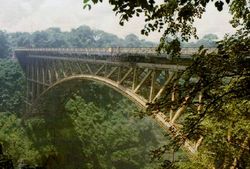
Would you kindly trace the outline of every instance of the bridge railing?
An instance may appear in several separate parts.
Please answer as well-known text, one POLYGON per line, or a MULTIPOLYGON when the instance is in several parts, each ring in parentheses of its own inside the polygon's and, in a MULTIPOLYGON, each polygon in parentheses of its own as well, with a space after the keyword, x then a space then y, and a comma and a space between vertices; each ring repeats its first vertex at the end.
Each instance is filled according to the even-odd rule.
MULTIPOLYGON (((69 53, 80 53, 89 55, 93 54, 98 55, 111 55, 128 54, 132 54, 157 55, 156 48, 152 47, 153 48, 122 48, 116 47, 118 48, 19 48, 14 51, 18 51, 35 52, 50 52, 69 53)), ((183 55, 191 55, 198 51, 198 48, 182 48, 181 53, 183 55)), ((210 48, 209 47, 208 52, 211 52, 216 51, 216 48, 210 48)))

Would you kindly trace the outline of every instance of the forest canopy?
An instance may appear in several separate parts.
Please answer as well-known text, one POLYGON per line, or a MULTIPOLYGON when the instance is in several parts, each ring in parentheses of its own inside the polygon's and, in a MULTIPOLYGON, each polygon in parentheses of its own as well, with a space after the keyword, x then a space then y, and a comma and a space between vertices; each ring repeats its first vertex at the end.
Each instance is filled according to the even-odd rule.
MULTIPOLYGON (((153 31, 160 31, 163 35, 158 44, 139 39, 135 34, 128 35, 123 39, 115 35, 98 30, 93 30, 87 26, 82 26, 65 33, 59 28, 50 28, 46 30, 32 33, 24 32, 11 33, 0 31, 0 58, 10 58, 14 47, 51 47, 55 48, 68 47, 80 48, 85 47, 150 47, 158 45, 159 51, 168 52, 172 49, 178 58, 180 47, 200 47, 199 51, 193 55, 193 64, 171 81, 165 92, 166 94, 155 103, 150 104, 144 115, 154 115, 154 112, 162 112, 169 116, 169 111, 184 107, 182 123, 180 128, 183 138, 193 141, 202 140, 197 153, 186 158, 181 152, 179 158, 175 158, 184 142, 177 137, 167 142, 150 121, 140 121, 132 116, 136 111, 132 104, 113 91, 102 86, 89 85, 88 89, 85 83, 77 83, 82 86, 75 87, 73 82, 56 91, 50 93, 43 113, 50 116, 41 116, 23 121, 20 115, 24 109, 24 77, 20 68, 15 60, 9 59, 0 59, 0 90, 0 142, 4 147, 4 153, 11 156, 15 165, 23 163, 43 166, 49 168, 78 168, 82 165, 86 168, 153 168, 185 168, 196 169, 213 168, 224 169, 249 168, 250 164, 250 88, 250 40, 249 36, 250 30, 250 2, 246 0, 167 0, 157 3, 153 0, 140 0, 136 1, 128 0, 109 0, 115 13, 121 15, 120 24, 122 25, 131 18, 135 16, 145 15, 145 26, 140 33, 147 35, 153 31), (186 42, 192 37, 197 38, 196 29, 193 25, 195 18, 200 19, 206 11, 208 3, 212 3, 221 12, 227 4, 233 17, 231 23, 237 30, 235 34, 225 36, 223 40, 217 41, 216 35, 206 35, 194 44, 186 42), (217 51, 209 54, 202 46, 217 46, 217 51), (180 91, 174 101, 169 99, 176 89, 180 91), (151 147, 153 162, 148 164, 151 147), (197 104, 202 105, 200 110, 196 111, 197 104), (202 99, 198 104, 197 100, 198 94, 202 99), (66 94, 69 89, 70 96, 66 94)), ((84 0, 84 7, 90 8, 90 0, 84 0)), ((91 0, 95 4, 103 0, 91 0)))
MULTIPOLYGON (((173 88, 169 87, 166 92, 167 94, 155 103, 150 104, 147 114, 154 115, 152 112, 163 112, 168 116, 170 109, 179 110, 185 115, 181 130, 183 134, 181 138, 176 137, 173 144, 176 149, 184 144, 183 138, 190 139, 195 141, 199 138, 203 140, 199 149, 198 153, 191 157, 191 161, 180 164, 166 162, 162 167, 169 168, 173 167, 188 168, 248 168, 250 156, 250 134, 249 129, 250 115, 250 91, 249 87, 250 81, 250 62, 249 58, 250 54, 250 2, 247 0, 167 0, 159 2, 152 0, 141 0, 135 1, 129 0, 121 1, 109 0, 109 4, 113 7, 113 11, 120 16, 120 24, 122 25, 133 17, 145 15, 145 25, 141 32, 142 34, 147 35, 153 31, 158 31, 163 33, 158 48, 159 51, 172 52, 176 58, 180 55, 180 41, 189 41, 192 37, 197 38, 197 30, 193 23, 197 19, 202 19, 202 15, 206 12, 208 3, 213 3, 215 8, 219 11, 225 10, 227 5, 232 16, 231 25, 237 30, 235 34, 231 35, 226 35, 223 40, 219 41, 217 46, 218 52, 209 53, 201 46, 200 51, 193 55, 194 60, 193 64, 180 74, 172 83, 173 88), (202 98, 202 109, 196 110, 194 108, 197 103, 197 94, 202 98), (173 100, 169 99, 176 89, 181 89, 181 93, 173 100)), ((102 0, 87 0, 82 3, 84 8, 91 8, 91 2, 94 4, 102 2, 102 0)), ((157 149, 155 156, 159 158, 163 156, 166 149, 157 149)))
MULTIPOLYGON (((9 33, 4 31, 0 31, 0 58, 11 57, 15 48, 31 48, 29 47, 38 48, 85 48, 89 47, 93 48, 110 47, 156 47, 159 43, 144 40, 139 38, 138 36, 132 33, 124 37, 126 38, 121 38, 113 34, 109 33, 99 30, 92 29, 87 26, 80 26, 80 27, 73 29, 69 32, 60 30, 60 28, 54 27, 41 31, 36 31, 32 33, 25 32, 21 32, 9 33)), ((185 42, 181 43, 182 47, 198 47, 203 44, 206 47, 215 47, 218 40, 217 35, 213 34, 208 34, 203 37, 197 41, 189 43, 185 42)))

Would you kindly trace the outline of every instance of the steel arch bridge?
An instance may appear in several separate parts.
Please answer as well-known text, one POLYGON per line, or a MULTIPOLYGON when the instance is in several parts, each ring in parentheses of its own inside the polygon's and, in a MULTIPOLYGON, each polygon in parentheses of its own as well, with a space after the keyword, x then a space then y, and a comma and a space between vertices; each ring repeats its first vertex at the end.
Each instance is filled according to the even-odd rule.
MULTIPOLYGON (((106 85, 112 88, 131 100, 139 107, 146 110, 147 103, 153 103, 164 94, 165 89, 176 77, 179 72, 185 70, 187 66, 190 62, 188 58, 197 51, 197 49, 191 48, 182 49, 181 53, 182 59, 178 62, 174 62, 168 59, 167 56, 160 56, 155 52, 155 48, 80 48, 76 49, 68 48, 25 48, 15 50, 15 56, 18 60, 25 73, 27 82, 27 112, 31 112, 32 106, 45 94, 59 84, 68 81, 79 79, 98 82, 106 85)), ((170 111, 169 115, 166 115, 160 112, 155 112, 153 117, 160 126, 167 131, 170 135, 174 137, 181 134, 178 128, 178 119, 185 110, 184 106, 178 108, 176 112, 170 111)), ((185 140, 183 147, 189 152, 195 153, 201 141, 201 139, 196 142, 185 140)), ((175 93, 172 93, 172 99, 175 99, 175 93)), ((213 49, 208 49, 212 51, 213 49)))

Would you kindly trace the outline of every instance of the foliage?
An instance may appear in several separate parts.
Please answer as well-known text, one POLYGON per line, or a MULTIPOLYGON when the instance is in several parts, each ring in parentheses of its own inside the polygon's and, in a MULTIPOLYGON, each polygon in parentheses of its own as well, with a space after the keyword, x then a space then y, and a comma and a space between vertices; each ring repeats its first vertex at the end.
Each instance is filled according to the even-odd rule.
MULTIPOLYGON (((217 0, 213 2, 218 11, 223 10, 223 6, 227 3, 233 18, 231 22, 234 27, 238 29, 237 33, 231 36, 226 36, 223 41, 218 43, 218 52, 207 54, 205 49, 201 49, 194 57, 194 63, 177 78, 166 90, 166 95, 155 104, 150 105, 147 113, 151 114, 152 110, 159 109, 167 114, 170 108, 186 107, 186 112, 182 130, 183 138, 188 138, 192 140, 197 140, 201 135, 203 138, 203 142, 198 154, 191 157, 192 161, 175 165, 175 167, 186 168, 248 168, 250 155, 249 152, 250 147, 249 130, 249 108, 250 93, 249 88, 250 80, 249 67, 250 41, 249 37, 250 23, 250 2, 246 0, 217 0), (174 101, 169 101, 170 95, 173 91, 173 84, 179 91, 179 97, 174 101), (201 104, 203 108, 197 111, 197 95, 201 92, 203 101, 201 104)), ((163 35, 160 41, 159 51, 163 50, 178 55, 178 39, 186 41, 192 37, 196 37, 196 29, 193 25, 195 18, 201 18, 206 9, 207 4, 213 0, 190 1, 192 0, 167 0, 163 2, 157 3, 153 1, 140 0, 135 2, 130 0, 122 1, 117 1, 109 0, 109 3, 114 7, 113 9, 116 13, 121 15, 120 25, 135 15, 139 15, 143 13, 146 17, 145 22, 145 27, 141 33, 146 35, 150 32, 155 30, 164 31, 163 35), (169 37, 173 37, 173 41, 169 42, 169 37)), ((184 141, 177 137, 174 145, 180 146, 184 141)), ((204 39, 212 40, 217 37, 205 36, 204 39)), ((92 0, 93 4, 103 1, 92 0)), ((84 3, 89 5, 89 0, 84 3)))
POLYGON ((248 56, 250 51, 249 47, 250 45, 250 39, 245 35, 249 32, 240 32, 235 35, 230 37, 226 37, 224 41, 219 44, 219 52, 210 58, 212 59, 206 58, 206 63, 200 64, 204 66, 197 66, 198 69, 201 68, 206 76, 202 75, 201 83, 203 83, 202 89, 205 94, 203 99, 207 102, 204 105, 204 111, 196 119, 197 121, 191 125, 189 121, 187 127, 189 133, 193 133, 198 130, 199 123, 207 128, 204 133, 207 134, 204 140, 204 146, 208 152, 209 150, 216 155, 210 161, 218 168, 222 167, 227 168, 246 168, 250 165, 247 160, 250 156, 249 149, 250 145, 249 138, 250 135, 249 130, 249 119, 250 121, 249 111, 250 89, 249 91, 250 77, 249 60, 248 56), (195 127, 191 130, 189 127, 195 127), (207 69, 203 69, 205 65, 207 69), (213 143, 216 139, 216 144, 213 143), (210 76, 208 80, 208 75, 210 76))
POLYGON ((214 48, 217 47, 218 36, 215 34, 207 34, 205 35, 200 39, 195 42, 182 42, 181 45, 183 47, 195 47, 199 48, 200 46, 204 46, 206 48, 212 48, 210 47, 214 48))
MULTIPOLYGON (((69 32, 64 32, 59 28, 53 27, 47 29, 43 31, 37 31, 33 33, 22 32, 10 33, 3 32, 5 39, 9 42, 2 41, 5 46, 3 49, 7 50, 7 54, 9 55, 10 48, 27 47, 50 48, 73 48, 96 47, 154 47, 158 44, 152 42, 141 39, 137 36, 135 34, 131 34, 127 35, 124 39, 122 39, 113 34, 107 33, 103 31, 99 30, 94 30, 87 26, 80 26, 79 28, 73 29, 69 32)), ((181 43, 185 47, 199 47, 199 45, 203 45, 206 47, 215 47, 214 38, 206 38, 207 36, 211 36, 216 37, 216 35, 206 35, 200 40, 195 43, 181 43)))
MULTIPOLYGON (((34 145, 40 154, 43 166, 47 166, 47 168, 77 168, 81 167, 86 168, 147 168, 151 168, 159 162, 150 163, 149 153, 152 148, 157 146, 162 139, 161 132, 157 131, 151 120, 142 120, 136 119, 132 116, 135 106, 126 100, 122 100, 117 103, 117 99, 113 101, 112 106, 106 106, 98 107, 100 100, 113 100, 108 97, 114 97, 115 91, 105 95, 102 94, 110 90, 102 88, 99 99, 94 100, 95 104, 91 102, 86 103, 80 96, 74 95, 57 95, 58 91, 54 90, 46 99, 45 109, 40 109, 46 112, 38 118, 32 118, 26 122, 27 126, 27 132, 34 145), (61 96, 56 99, 61 101, 52 103, 50 97, 56 96, 61 96), (65 108, 61 105, 65 103, 65 108), (65 96, 71 98, 65 99, 65 96)), ((92 92, 80 84, 83 87, 87 95, 82 97, 89 99, 88 95, 91 96, 92 92)), ((60 87, 58 90, 65 93, 68 92, 60 87)), ((69 84, 72 88, 71 92, 77 89, 69 84)), ((95 88, 90 85, 85 85, 89 88, 95 88)), ((64 88, 69 89, 68 84, 64 88)), ((76 94, 82 94, 79 90, 76 94)))
MULTIPOLYGON (((63 32, 60 28, 54 27, 41 31, 36 31, 33 33, 21 32, 11 33, 1 32, 0 37, 0 42, 4 44, 2 46, 4 50, 0 51, 8 51, 11 46, 11 48, 24 47, 50 48, 75 48, 98 47, 152 47, 157 45, 155 43, 139 39, 136 35, 132 34, 128 35, 125 39, 122 39, 113 34, 107 33, 103 31, 99 30, 94 30, 87 26, 80 26, 79 28, 73 29, 69 32, 63 32), (127 38, 132 37, 134 38, 127 38), (6 46, 8 44, 9 46, 6 46)), ((6 54, 1 55, 5 56, 6 54)))
MULTIPOLYGON (((205 50, 201 50, 200 53, 195 56, 196 58, 192 66, 187 69, 178 79, 179 82, 177 88, 181 89, 182 91, 174 106, 182 105, 184 98, 188 96, 189 98, 185 104, 187 107, 187 117, 184 121, 183 133, 190 139, 194 139, 201 135, 203 136, 203 143, 198 155, 191 165, 196 166, 197 161, 199 161, 199 168, 203 168, 209 166, 216 166, 216 168, 232 168, 241 167, 246 168, 249 164, 247 159, 249 159, 249 108, 249 99, 250 94, 249 87, 250 79, 249 60, 248 56, 249 52, 249 39, 243 34, 239 33, 239 34, 227 38, 219 44, 219 49, 218 53, 206 54, 205 50), (197 102, 196 97, 197 93, 203 93, 203 110, 199 112, 195 109, 197 102), (197 79, 196 83, 193 79, 197 79)), ((169 96, 165 96, 159 103, 161 105, 174 104, 166 101, 169 96)), ((169 92, 170 94, 172 89, 171 88, 169 92)))
MULTIPOLYGON (((178 80, 172 83, 179 83, 176 87, 181 90, 180 96, 174 104, 167 100, 171 96, 167 95, 164 97, 155 105, 153 105, 149 112, 156 107, 162 107, 166 105, 174 105, 177 107, 182 104, 185 97, 189 96, 189 100, 185 103, 187 107, 186 118, 183 124, 184 127, 182 131, 187 138, 196 140, 199 136, 203 136, 203 142, 199 153, 203 155, 198 155, 191 165, 196 166, 195 163, 199 162, 199 168, 203 168, 207 166, 214 166, 218 168, 240 167, 245 168, 250 165, 247 159, 250 159, 249 146, 249 138, 250 134, 249 125, 250 92, 249 88, 250 80, 249 60, 245 56, 245 52, 244 47, 249 47, 249 39, 243 40, 239 43, 234 43, 234 38, 231 37, 226 40, 231 41, 231 46, 226 46, 232 50, 218 51, 222 54, 211 53, 213 54, 205 54, 204 50, 201 51, 202 58, 198 54, 192 66, 187 69, 179 78, 178 80), (196 110, 197 98, 197 93, 203 93, 203 110, 199 112, 196 110), (198 79, 196 82, 193 81, 194 77, 198 79), (218 57, 222 55, 225 57, 218 57)), ((169 94, 173 90, 169 88, 169 94)))
POLYGON ((82 91, 70 82, 65 88, 61 87, 51 93, 46 99, 45 108, 43 114, 32 117, 23 116, 24 122, 13 113, 0 113, 0 141, 3 145, 6 152, 14 161, 15 165, 22 163, 43 166, 47 168, 93 168, 151 168, 159 162, 149 163, 149 151, 158 145, 163 138, 160 131, 158 131, 150 120, 142 120, 136 119, 132 116, 135 106, 126 100, 122 100, 117 105, 117 100, 121 99, 121 96, 106 87, 81 83, 79 84, 83 89, 82 91), (61 95, 57 92, 74 93, 85 95, 88 104, 80 96, 76 96, 71 94, 61 95), (56 95, 57 101, 51 102, 56 95), (98 91, 100 95, 92 95, 98 91), (71 97, 71 99, 65 99, 65 97, 71 97), (101 100, 106 100, 106 102, 101 102, 101 100), (95 100, 95 104, 90 102, 95 100), (103 108, 99 108, 95 105, 97 105, 103 108))
MULTIPOLYGON (((214 5, 218 11, 222 11, 224 6, 228 4, 229 9, 233 16, 233 18, 231 22, 234 27, 244 27, 248 29, 250 28, 249 1, 245 0, 215 0, 217 1, 209 0, 166 0, 161 2, 157 2, 153 0, 140 0, 136 1, 126 0, 125 1, 119 0, 109 0, 109 3, 113 6, 113 10, 117 15, 120 14, 120 25, 124 25, 124 22, 129 21, 130 17, 131 18, 135 16, 145 15, 145 25, 141 32, 142 34, 147 35, 152 31, 156 31, 163 32, 160 42, 161 49, 168 48, 169 42, 171 46, 175 46, 175 44, 171 45, 171 43, 175 43, 175 41, 168 41, 169 38, 177 39, 181 39, 183 41, 188 41, 191 37, 197 38, 196 29, 193 25, 195 19, 201 19, 204 12, 206 12, 206 8, 208 3, 214 3, 214 5), (166 45, 167 47, 163 47, 166 45)), ((89 7, 90 9, 90 0, 85 0, 87 1, 83 1, 84 8, 89 7)), ((92 3, 96 4, 97 3, 102 2, 102 0, 92 0, 92 3)), ((172 53, 177 53, 174 49, 172 53)), ((168 49, 167 52, 170 53, 168 49)))
POLYGON ((34 164, 37 159, 36 159, 39 155, 37 151, 34 148, 32 143, 27 136, 26 132, 21 123, 21 119, 16 116, 16 115, 8 113, 0 113, 0 142, 3 146, 6 153, 5 154, 9 155, 16 165, 18 161, 19 162, 24 162, 34 164))
POLYGON ((17 33, 9 33, 8 39, 9 37, 10 44, 12 48, 21 47, 31 47, 32 45, 32 43, 31 34, 29 33, 15 32, 17 33))
MULTIPOLYGON (((176 164, 165 160, 161 167, 198 168, 249 168, 249 130, 249 98, 250 94, 249 87, 250 82, 249 71, 249 33, 250 25, 249 2, 245 0, 217 0, 212 2, 219 11, 223 10, 223 6, 227 3, 233 16, 232 25, 241 29, 234 36, 228 36, 218 44, 218 53, 207 54, 203 48, 194 57, 194 63, 173 82, 180 91, 178 99, 174 102, 168 102, 170 95, 166 95, 155 104, 150 106, 148 110, 163 108, 166 114, 170 105, 176 107, 185 105, 187 110, 183 122, 182 132, 185 137, 195 141, 202 135, 203 141, 198 153, 191 157, 189 162, 180 161, 176 164), (202 105, 203 109, 197 112, 197 93, 202 93, 203 97, 202 105), (187 96, 187 101, 183 102, 187 96)), ((143 132, 132 128, 121 120, 121 114, 134 123, 132 124, 138 127, 138 123, 130 119, 126 113, 117 113, 126 109, 122 107, 115 107, 111 103, 112 111, 100 109, 88 102, 84 103, 83 98, 76 97, 69 100, 65 97, 63 101, 69 114, 65 115, 65 108, 61 106, 47 106, 49 116, 28 121, 26 125, 26 130, 28 137, 19 138, 26 134, 20 126, 20 121, 14 116, 4 116, 1 129, 1 140, 15 159, 21 158, 25 159, 30 157, 32 162, 38 160, 52 168, 60 168, 59 161, 64 161, 64 167, 69 167, 66 162, 79 161, 85 159, 86 163, 81 165, 87 168, 102 168, 113 166, 145 167, 152 168, 143 163, 142 157, 138 153, 142 151, 145 155, 146 150, 140 147, 142 145, 147 147, 148 140, 155 137, 145 138, 143 132), (120 146, 122 147, 125 143, 132 146, 123 150, 109 152, 120 146), (12 138, 5 136, 6 132, 13 133, 12 138), (143 145, 137 140, 143 139, 143 145), (121 138, 115 136, 121 133, 121 138), (65 140, 59 139, 65 136, 65 140), (85 145, 84 150, 81 145, 85 145), (110 153, 108 157, 105 153, 110 153), (135 148, 134 145, 140 146, 135 148)), ((129 0, 121 1, 108 0, 114 6, 114 10, 117 14, 121 14, 121 25, 135 15, 139 16, 144 12, 146 24, 141 33, 147 35, 152 31, 163 31, 159 50, 170 52, 178 57, 181 43, 179 42, 180 38, 185 41, 193 37, 197 38, 196 29, 193 24, 195 18, 200 18, 205 11, 207 4, 213 0, 167 0, 158 4, 151 0, 143 0, 133 1, 129 0), (169 38, 175 39, 167 44, 169 38)), ((133 45, 146 46, 151 43, 146 44, 135 36, 129 35, 125 41, 110 34, 83 26, 68 32, 63 32, 59 29, 54 28, 43 31, 38 31, 32 34, 26 33, 10 33, 7 37, 5 32, 1 32, 0 37, 4 43, 0 45, 3 52, 2 56, 6 57, 9 50, 8 42, 15 47, 101 47, 118 46, 125 43, 124 47, 133 45)), ((13 86, 21 83, 5 83, 9 81, 4 80, 0 83, 6 85, 1 92, 1 96, 7 96, 1 102, 4 111, 16 111, 12 104, 19 105, 19 93, 12 98, 9 93, 15 91, 13 86)), ((169 148, 165 145, 160 153, 154 152, 161 161, 169 148)), ((180 146, 183 142, 177 138, 174 147, 180 146)), ((204 36, 204 40, 213 41, 215 37, 204 36)), ((2 73, 1 80, 9 76, 1 69, 2 73)), ((60 102, 55 94, 53 101, 60 102)), ((167 88, 167 93, 171 93, 173 88, 167 88)), ((84 0, 85 5, 89 6, 89 0, 84 0)), ((93 4, 102 1, 92 0, 93 4)), ((146 125, 141 127, 147 129, 146 125)))
POLYGON ((70 100, 66 105, 66 109, 71 112, 70 114, 76 131, 82 143, 82 150, 88 160, 88 168, 143 168, 147 167, 149 159, 147 155, 149 152, 149 148, 157 143, 156 139, 152 130, 152 124, 149 122, 136 120, 127 114, 135 108, 127 105, 130 105, 125 102, 120 103, 117 108, 117 111, 112 112, 105 110, 97 109, 92 103, 86 104, 82 98, 76 96, 74 100, 70 100))
POLYGON ((2 31, 0 31, 0 59, 3 58, 4 58, 8 57, 9 53, 10 47, 8 40, 7 33, 2 31))
MULTIPOLYGON (((149 115, 152 110, 159 109, 163 111, 169 110, 172 106, 176 108, 185 105, 186 111, 182 132, 187 139, 196 140, 202 135, 203 141, 198 157, 190 164, 197 167, 198 163, 201 169, 210 166, 214 166, 217 168, 244 167, 249 166, 248 159, 250 158, 249 149, 249 139, 250 135, 249 130, 249 120, 250 92, 249 88, 250 80, 250 64, 248 56, 249 54, 250 39, 240 32, 233 36, 225 38, 226 39, 218 44, 218 52, 207 54, 205 49, 201 49, 199 53, 195 55, 193 64, 182 73, 170 86, 166 91, 167 95, 160 99, 154 106, 154 104, 148 109, 149 115), (172 103, 169 93, 173 93, 173 84, 180 90, 179 97, 172 103), (202 110, 197 111, 197 93, 202 93, 202 110)), ((176 137, 177 144, 183 144, 176 137)))
POLYGON ((25 82, 23 73, 21 69, 16 60, 0 59, 0 108, 0 112, 17 112, 21 113, 23 108, 24 104, 23 100, 25 92, 25 82))
MULTIPOLYGON (((160 31, 164 30, 163 37, 164 39, 170 35, 174 37, 180 36, 183 40, 188 40, 192 36, 197 37, 196 33, 196 29, 193 25, 195 18, 200 19, 205 11, 207 4, 213 0, 177 0, 167 0, 163 2, 157 3, 153 0, 139 0, 135 2, 130 0, 121 1, 109 0, 109 2, 113 7, 113 11, 117 14, 121 15, 120 23, 122 26, 126 20, 127 22, 130 18, 144 14, 146 23, 144 28, 141 33, 147 35, 152 31, 160 31)), ((230 9, 234 16, 234 23, 238 22, 240 26, 241 25, 249 25, 249 20, 247 1, 243 0, 244 1, 233 0, 230 4, 230 0, 226 0, 226 4, 229 4, 230 9), (239 18, 243 18, 240 21, 239 18)), ((220 0, 217 0, 213 2, 215 6, 220 12, 225 4, 222 0, 220 0)), ((88 1, 84 1, 84 6, 89 6, 91 1, 87 0, 88 1)), ((103 0, 91 0, 95 4, 103 0)))

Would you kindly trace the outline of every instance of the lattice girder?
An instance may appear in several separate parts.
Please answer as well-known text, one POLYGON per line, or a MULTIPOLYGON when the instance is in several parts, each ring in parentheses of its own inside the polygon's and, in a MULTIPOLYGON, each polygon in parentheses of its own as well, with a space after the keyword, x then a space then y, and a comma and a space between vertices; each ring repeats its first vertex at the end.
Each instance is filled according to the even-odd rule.
MULTIPOLYGON (((19 61, 25 73, 27 81, 27 108, 30 113, 32 106, 47 92, 51 90, 57 85, 66 81, 77 79, 90 80, 105 84, 121 93, 137 104, 141 108, 145 109, 148 103, 154 102, 163 95, 164 95, 165 89, 176 77, 179 72, 185 70, 186 66, 186 60, 184 64, 174 64, 163 58, 157 58, 160 63, 156 62, 149 62, 154 60, 153 59, 147 60, 151 56, 156 54, 150 49, 144 50, 145 53, 140 53, 137 49, 117 49, 112 51, 108 48, 96 49, 93 48, 89 49, 19 49, 15 51, 15 55, 19 61), (133 55, 138 57, 147 56, 147 58, 145 62, 135 62, 126 60, 126 55, 133 59, 133 55), (119 54, 119 50, 123 52, 119 54)), ((165 129, 174 137, 181 134, 178 128, 178 120, 185 110, 185 101, 188 101, 189 97, 187 96, 182 105, 176 110, 170 108, 168 116, 160 112, 154 112, 154 117, 159 125, 165 129)), ((195 153, 202 139, 199 139, 197 143, 193 143, 188 140, 185 140, 184 146, 190 153, 195 153)), ((175 100, 179 92, 173 92, 170 97, 171 101, 175 100)), ((198 111, 200 111, 202 107, 198 104, 198 111)), ((199 96, 199 101, 201 101, 201 96, 199 96)))

